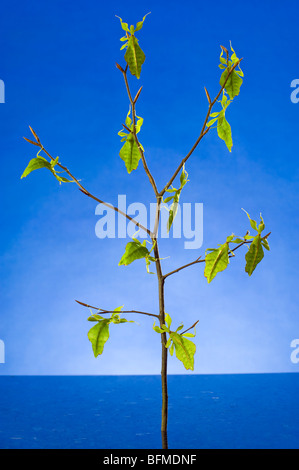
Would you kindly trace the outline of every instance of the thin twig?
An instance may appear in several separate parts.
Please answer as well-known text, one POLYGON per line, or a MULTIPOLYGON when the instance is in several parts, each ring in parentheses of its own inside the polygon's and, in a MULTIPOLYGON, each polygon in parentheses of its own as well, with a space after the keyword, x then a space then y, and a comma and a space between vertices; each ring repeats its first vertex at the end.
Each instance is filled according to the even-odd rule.
MULTIPOLYGON (((103 201, 89 192, 80 182, 79 180, 75 178, 69 170, 64 166, 61 163, 57 162, 56 164, 64 171, 68 174, 77 185, 82 193, 96 201, 101 204, 102 204, 107 207, 124 216, 138 227, 145 231, 151 237, 153 236, 152 232, 140 223, 130 216, 118 208, 109 203, 103 201)), ((55 160, 49 152, 41 145, 41 149, 50 159, 54 161, 55 160)))
MULTIPOLYGON (((186 268, 196 264, 205 262, 206 260, 206 258, 202 259, 199 257, 194 261, 180 267, 164 275, 163 278, 164 280, 169 276, 178 272, 186 268)), ((242 243, 238 244, 235 248, 231 249, 230 248, 230 252, 234 252, 235 251, 243 245, 252 243, 252 240, 244 240, 242 243)), ((263 240, 267 239, 270 236, 271 232, 268 232, 263 238, 262 236, 262 240, 263 240)), ((230 258, 235 255, 229 255, 229 259, 230 258)))
POLYGON ((153 188, 155 194, 157 197, 159 193, 154 179, 147 165, 143 150, 142 149, 136 133, 136 121, 135 104, 141 91, 141 89, 138 91, 136 96, 134 100, 133 100, 128 82, 127 75, 127 69, 121 73, 123 73, 123 75, 129 100, 132 107, 133 127, 132 135, 133 133, 133 135, 141 157, 144 168, 145 171, 153 188))
POLYGON ((170 272, 163 276, 165 280, 168 276, 169 276, 178 272, 183 269, 198 263, 203 262, 206 260, 201 260, 201 255, 200 257, 196 259, 196 260, 192 262, 182 266, 170 272))
POLYGON ((176 177, 183 166, 190 157, 204 136, 210 130, 209 126, 206 130, 206 125, 210 115, 212 109, 224 89, 227 82, 234 69, 238 66, 242 59, 240 59, 230 70, 220 90, 214 99, 214 100, 209 103, 208 111, 202 127, 202 129, 198 138, 193 146, 186 156, 185 156, 169 181, 159 195, 163 196, 166 191, 173 182, 176 177))
MULTIPOLYGON (((114 311, 110 310, 103 309, 95 307, 77 300, 75 300, 77 303, 85 307, 93 309, 103 314, 110 313, 114 313, 114 311)), ((146 312, 134 310, 125 310, 120 312, 121 313, 136 313, 151 316, 155 317, 159 319, 159 317, 158 315, 146 312)))
POLYGON ((198 319, 192 326, 185 330, 181 333, 180 334, 182 335, 196 326, 196 325, 199 321, 198 319))

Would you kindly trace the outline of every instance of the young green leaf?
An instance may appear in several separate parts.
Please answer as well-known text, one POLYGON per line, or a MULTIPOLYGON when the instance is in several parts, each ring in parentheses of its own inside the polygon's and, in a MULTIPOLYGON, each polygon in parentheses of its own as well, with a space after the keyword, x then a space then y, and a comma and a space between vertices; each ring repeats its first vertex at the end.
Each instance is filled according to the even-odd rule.
POLYGON ((135 76, 139 79, 140 77, 141 72, 141 68, 145 60, 145 55, 138 43, 138 42, 137 38, 133 35, 131 35, 128 41, 127 48, 126 52, 124 57, 129 67, 131 74, 135 76))
POLYGON ((221 138, 225 142, 228 149, 231 153, 231 151, 233 144, 232 138, 231 127, 225 117, 225 114, 222 110, 221 112, 218 119, 217 127, 217 131, 219 138, 221 138))
MULTIPOLYGON (((230 59, 225 59, 221 56, 223 56, 223 47, 221 51, 220 60, 221 64, 218 66, 225 69, 222 74, 220 80, 220 85, 223 86, 228 75, 230 73, 228 78, 225 85, 225 90, 228 94, 231 99, 239 95, 240 89, 243 82, 242 78, 244 75, 239 65, 237 70, 236 67, 230 74, 231 69, 239 60, 231 44, 230 45, 232 53, 230 59), (224 64, 227 66, 225 68, 224 64)), ((229 52, 225 49, 227 53, 229 52)))
POLYGON ((38 169, 45 168, 49 169, 51 172, 59 182, 61 185, 61 182, 72 182, 72 180, 68 180, 67 178, 61 176, 55 171, 54 166, 57 164, 59 156, 54 160, 50 162, 48 162, 45 158, 38 155, 36 155, 38 156, 32 159, 31 159, 28 165, 24 171, 21 177, 21 179, 27 176, 33 171, 38 169))
POLYGON ((139 161, 141 157, 139 150, 133 135, 129 134, 126 138, 126 142, 125 143, 121 149, 119 154, 121 159, 125 162, 126 168, 129 174, 134 170, 137 169, 139 161))
POLYGON ((106 320, 99 321, 96 325, 89 330, 88 334, 88 338, 92 344, 92 346, 93 352, 95 357, 102 354, 104 347, 105 344, 109 337, 109 327, 110 319, 106 319, 106 320))
POLYGON ((264 255, 263 249, 261 241, 262 240, 260 234, 258 234, 253 240, 248 251, 245 256, 246 262, 245 271, 249 274, 247 275, 251 276, 256 267, 259 262, 263 259, 264 255))
POLYGON ((259 233, 257 234, 261 234, 261 233, 265 228, 265 224, 261 214, 260 213, 260 218, 261 222, 260 222, 259 226, 257 226, 257 222, 255 220, 251 219, 250 215, 243 209, 242 209, 247 215, 250 222, 251 227, 259 233))
POLYGON ((155 321, 153 327, 154 331, 156 331, 156 332, 161 334, 164 333, 164 330, 157 326, 155 326, 155 321))
POLYGON ((165 321, 168 328, 170 328, 172 321, 172 320, 169 314, 167 312, 165 315, 165 321))
POLYGON ((122 257, 119 263, 119 267, 120 265, 124 265, 126 266, 130 264, 135 260, 144 258, 149 255, 149 252, 146 246, 136 239, 135 241, 129 242, 126 246, 125 252, 122 257))
POLYGON ((147 13, 143 18, 142 21, 138 22, 136 25, 135 31, 133 32, 136 32, 140 30, 143 26, 144 21, 146 17, 147 16, 152 12, 147 13))
POLYGON ((261 242, 263 247, 269 251, 270 251, 270 247, 267 239, 262 239, 261 242))
POLYGON ((225 270, 228 265, 229 261, 228 253, 229 249, 228 243, 225 243, 217 249, 208 249, 207 251, 211 250, 210 254, 206 254, 205 261, 205 266, 204 275, 207 279, 208 283, 209 283, 214 279, 218 272, 225 270))
MULTIPOLYGON (((229 77, 225 85, 225 90, 228 94, 231 99, 239 95, 240 91, 240 88, 242 84, 243 80, 239 75, 236 70, 233 70, 233 72, 231 72, 229 77)), ((223 72, 220 79, 220 84, 222 87, 229 73, 230 69, 226 68, 223 72)))
POLYGON ((170 338, 172 339, 176 354, 177 359, 179 359, 187 370, 194 370, 194 357, 196 350, 196 345, 191 341, 187 339, 181 335, 175 332, 170 332, 170 338))
POLYGON ((32 171, 43 168, 47 168, 48 169, 52 172, 52 166, 45 158, 38 156, 32 159, 31 159, 28 165, 24 171, 21 177, 21 179, 29 175, 32 171))
POLYGON ((174 193, 172 195, 166 198, 163 202, 166 203, 172 201, 171 208, 170 206, 169 212, 169 216, 167 224, 167 232, 169 232, 174 220, 178 210, 178 205, 180 197, 181 192, 183 188, 189 180, 188 179, 188 174, 185 169, 184 165, 180 176, 180 188, 178 189, 175 188, 167 189, 167 192, 172 193, 174 193))
POLYGON ((114 15, 118 18, 119 18, 121 25, 122 29, 128 32, 130 31, 129 28, 128 24, 123 22, 121 18, 116 15, 114 15))

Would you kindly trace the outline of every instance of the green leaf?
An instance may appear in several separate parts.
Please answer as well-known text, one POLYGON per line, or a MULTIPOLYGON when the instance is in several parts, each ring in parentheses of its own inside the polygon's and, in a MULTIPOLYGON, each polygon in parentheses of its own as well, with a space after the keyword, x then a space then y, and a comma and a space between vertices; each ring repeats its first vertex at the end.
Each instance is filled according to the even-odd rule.
MULTIPOLYGON (((232 99, 240 94, 240 88, 243 82, 243 80, 236 71, 237 70, 233 70, 228 79, 225 85, 225 90, 228 94, 231 99, 232 99)), ((222 87, 229 73, 229 68, 226 68, 223 72, 220 79, 220 84, 222 87)))
POLYGON ((167 232, 171 231, 170 230, 177 213, 178 209, 178 203, 180 195, 180 191, 178 191, 174 197, 173 200, 173 202, 169 211, 169 216, 167 224, 167 232))
POLYGON ((185 167, 183 164, 182 174, 181 172, 180 178, 180 182, 181 184, 180 189, 182 189, 186 184, 188 180, 188 174, 185 169, 185 167))
POLYGON ((160 327, 156 326, 155 327, 155 322, 153 326, 154 331, 156 331, 156 332, 161 334, 164 333, 164 329, 163 331, 160 327))
POLYGON ((165 321, 168 327, 169 328, 170 328, 172 321, 172 320, 169 314, 167 312, 165 315, 165 321))
POLYGON ((263 247, 269 251, 270 251, 270 247, 267 239, 262 239, 262 240, 261 242, 263 247))
POLYGON ((148 273, 151 274, 156 274, 154 273, 149 271, 149 269, 151 262, 155 262, 156 260, 155 258, 149 255, 148 254, 145 258, 146 264, 146 268, 148 273))
POLYGON ((261 222, 260 222, 259 226, 257 226, 257 222, 255 220, 251 219, 250 214, 249 216, 248 212, 243 209, 242 209, 247 215, 250 222, 251 227, 255 230, 260 234, 265 228, 265 224, 261 214, 260 213, 260 218, 261 222))
POLYGON ((229 261, 228 252, 229 248, 228 243, 225 243, 217 249, 213 249, 209 254, 206 254, 205 261, 205 266, 204 275, 207 279, 208 283, 209 283, 214 279, 218 272, 225 270, 228 265, 229 261))
POLYGON ((126 139, 125 143, 121 149, 119 154, 122 160, 125 162, 126 168, 130 175, 131 171, 137 169, 139 161, 141 157, 139 150, 133 135, 129 134, 126 139))
POLYGON ((261 214, 260 215, 261 223, 259 224, 258 229, 258 233, 260 234, 265 228, 265 224, 261 214))
POLYGON ((225 142, 228 149, 231 153, 231 151, 233 144, 232 138, 231 127, 229 123, 227 121, 225 117, 225 113, 222 111, 219 116, 218 120, 217 127, 218 136, 225 142))
POLYGON ((171 339, 172 339, 176 354, 177 359, 179 359, 187 370, 194 370, 194 355, 196 351, 196 345, 191 341, 185 338, 181 335, 172 331, 170 334, 171 339))
POLYGON ((50 164, 53 169, 54 167, 58 162, 59 158, 59 157, 57 156, 55 160, 51 160, 50 164))
POLYGON ((64 177, 59 176, 54 170, 53 173, 55 177, 60 183, 63 182, 65 183, 72 182, 72 180, 70 180, 64 177))
POLYGON ((150 12, 148 13, 143 17, 142 21, 138 22, 136 25, 135 32, 139 31, 143 26, 143 23, 146 17, 147 16, 151 13, 150 12))
MULTIPOLYGON (((230 75, 225 85, 225 90, 228 94, 231 99, 239 95, 240 89, 243 82, 242 78, 244 75, 239 65, 238 66, 238 70, 234 69, 230 75)), ((220 60, 221 63, 219 67, 224 68, 224 64, 226 64, 225 70, 223 72, 220 79, 220 84, 222 87, 226 79, 232 66, 238 62, 239 60, 230 42, 232 54, 229 61, 225 60, 222 56, 223 54, 223 50, 221 51, 220 60)))
POLYGON ((142 125, 143 125, 143 123, 144 119, 140 117, 136 116, 138 119, 136 123, 135 130, 136 128, 136 134, 139 133, 140 130, 142 125))
POLYGON ((128 32, 130 32, 128 25, 128 24, 123 22, 121 18, 116 15, 115 16, 120 19, 120 21, 122 29, 128 32))
POLYGON ((21 177, 21 179, 29 175, 32 171, 42 168, 46 168, 50 170, 52 173, 52 167, 50 163, 44 158, 39 156, 35 157, 36 158, 31 159, 28 165, 24 171, 21 177))
POLYGON ((138 43, 138 42, 137 38, 133 35, 131 35, 128 41, 128 44, 126 52, 124 57, 129 67, 131 74, 135 76, 139 79, 140 77, 141 71, 141 67, 145 60, 145 55, 138 43))
POLYGON ((166 198, 163 202, 166 203, 171 201, 172 200, 173 201, 171 206, 169 210, 169 216, 167 224, 167 232, 169 232, 174 220, 178 210, 178 205, 180 197, 181 192, 183 188, 189 180, 188 179, 188 174, 185 169, 185 166, 183 166, 182 172, 180 176, 180 188, 178 189, 174 188, 172 189, 168 189, 167 192, 169 192, 173 193, 173 195, 166 198))
POLYGON ((244 241, 244 239, 238 238, 238 237, 230 241, 233 243, 238 244, 245 242, 244 241))
POLYGON ((29 163, 22 175, 21 179, 25 177, 31 173, 33 171, 42 168, 46 168, 50 170, 51 172, 59 182, 59 183, 64 182, 71 182, 73 181, 61 176, 54 170, 54 166, 56 165, 58 161, 58 157, 50 162, 49 162, 44 158, 38 155, 38 156, 32 159, 29 163))
POLYGON ((218 119, 219 118, 213 118, 213 119, 209 121, 206 125, 207 127, 211 127, 218 119))
POLYGON ((102 354, 104 347, 105 344, 109 337, 109 327, 110 319, 106 319, 99 322, 93 327, 89 330, 88 334, 88 338, 92 344, 92 346, 93 352, 95 357, 102 354))
POLYGON ((126 246, 125 252, 122 257, 119 263, 119 267, 120 265, 124 265, 126 266, 130 264, 135 260, 144 258, 149 255, 149 252, 146 246, 142 244, 137 240, 135 241, 129 242, 126 246))
POLYGON ((262 248, 261 237, 259 233, 253 240, 248 251, 245 256, 246 262, 245 271, 249 274, 247 275, 251 276, 257 265, 263 258, 264 257, 263 246, 262 248))
POLYGON ((131 111, 129 108, 129 111, 125 120, 125 123, 127 127, 131 128, 132 120, 130 117, 130 113, 131 111))

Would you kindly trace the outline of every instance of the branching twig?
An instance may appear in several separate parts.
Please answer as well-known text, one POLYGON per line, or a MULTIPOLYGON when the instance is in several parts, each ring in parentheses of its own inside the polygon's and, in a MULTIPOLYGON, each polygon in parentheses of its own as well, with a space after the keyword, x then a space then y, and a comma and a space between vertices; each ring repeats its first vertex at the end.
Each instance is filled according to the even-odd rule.
POLYGON ((204 260, 206 259, 201 260, 201 255, 200 257, 196 259, 196 260, 192 262, 182 266, 168 273, 163 276, 165 280, 168 276, 169 276, 178 272, 183 269, 198 263, 206 261, 204 260))
MULTIPOLYGON (((130 216, 118 208, 109 203, 103 201, 89 192, 80 182, 77 178, 74 177, 67 167, 63 166, 61 163, 57 162, 56 165, 68 174, 72 181, 76 183, 79 189, 82 193, 96 201, 101 204, 117 212, 125 217, 137 226, 143 230, 152 238, 153 236, 152 232, 140 223, 130 216)), ((42 152, 43 151, 52 161, 56 161, 49 152, 44 148, 39 139, 37 135, 30 126, 30 128, 37 140, 37 143, 34 142, 24 137, 25 140, 35 145, 39 146, 42 152)))
POLYGON ((191 149, 181 162, 177 169, 169 181, 159 195, 163 196, 166 191, 173 182, 176 177, 183 166, 192 154, 204 136, 209 130, 210 128, 206 128, 207 123, 212 109, 215 104, 223 91, 228 80, 234 69, 238 66, 242 59, 241 59, 235 63, 228 73, 226 78, 220 90, 212 102, 207 95, 209 102, 208 112, 204 121, 200 135, 191 149))
POLYGON ((153 188, 155 194, 157 197, 159 193, 154 179, 147 165, 143 150, 142 149, 136 133, 136 120, 135 105, 138 98, 140 94, 142 87, 139 89, 134 99, 135 100, 133 100, 128 82, 127 75, 127 69, 123 70, 122 71, 130 103, 132 107, 133 127, 133 131, 130 131, 133 135, 140 154, 145 171, 153 188))
MULTIPOLYGON (((75 300, 77 303, 85 307, 90 308, 96 310, 100 313, 103 314, 110 313, 114 313, 114 311, 110 310, 103 309, 95 307, 77 300, 75 300)), ((159 317, 158 315, 146 312, 133 310, 125 310, 120 312, 121 313, 136 313, 145 315, 155 317, 159 319, 159 317)))
POLYGON ((192 326, 185 330, 181 333, 180 334, 182 335, 190 330, 196 326, 196 325, 199 321, 198 319, 192 326))
MULTIPOLYGON (((178 272, 186 268, 196 264, 205 262, 206 261, 205 257, 204 259, 201 259, 201 256, 194 261, 180 267, 164 275, 163 278, 164 280, 169 276, 178 272)), ((235 251, 242 246, 246 244, 249 244, 253 241, 251 240, 244 240, 242 243, 238 244, 235 248, 231 249, 230 248, 230 252, 234 252, 235 251)), ((270 236, 271 232, 270 232, 263 237, 262 236, 262 240, 263 240, 267 239, 270 236)), ((230 254, 229 257, 230 258, 235 255, 230 254)))

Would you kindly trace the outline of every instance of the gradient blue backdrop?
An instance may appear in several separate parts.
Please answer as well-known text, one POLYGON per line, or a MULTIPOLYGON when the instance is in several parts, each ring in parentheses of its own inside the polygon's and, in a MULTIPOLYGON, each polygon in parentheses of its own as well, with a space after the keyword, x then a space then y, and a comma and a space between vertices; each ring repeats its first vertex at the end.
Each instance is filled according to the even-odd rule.
MULTIPOLYGON (((186 327, 198 319, 195 373, 298 372, 299 365, 291 362, 291 341, 299 336, 298 295, 298 123, 299 105, 290 101, 290 82, 298 77, 298 2, 172 1, 107 2, 54 0, 50 2, 12 1, 1 6, 0 31, 0 77, 6 84, 6 103, 0 105, 1 132, 1 306, 0 337, 6 344, 6 364, 0 364, 0 374, 155 374, 160 372, 160 337, 152 329, 152 319, 145 317, 136 318, 140 323, 114 326, 102 357, 94 359, 86 333, 91 324, 86 321, 88 311, 73 302, 76 298, 108 309, 124 304, 126 309, 157 310, 156 279, 146 273, 144 263, 139 261, 126 268, 117 266, 127 240, 100 240, 95 235, 96 203, 85 197, 72 185, 60 185, 46 170, 33 173, 26 179, 19 180, 24 168, 36 152, 22 137, 30 137, 28 124, 37 131, 47 149, 69 167, 90 191, 116 205, 118 194, 126 194, 128 203, 138 201, 153 202, 151 188, 141 166, 129 176, 119 155, 120 140, 117 134, 128 110, 128 101, 121 75, 114 62, 124 63, 119 40, 122 33, 117 15, 134 24, 150 11, 139 37, 146 57, 141 79, 131 81, 133 92, 143 85, 137 113, 145 118, 140 138, 146 150, 146 157, 160 189, 198 137, 207 108, 204 86, 215 96, 219 88, 219 44, 228 46, 231 41, 239 57, 244 57, 245 84, 226 115, 233 129, 234 148, 231 155, 215 132, 211 132, 196 150, 187 165, 190 181, 184 190, 184 201, 204 203, 204 246, 199 250, 184 250, 183 240, 161 241, 161 254, 165 272, 196 258, 208 247, 221 243, 232 231, 242 235, 249 225, 242 206, 256 219, 262 210, 267 229, 272 231, 270 240, 271 250, 251 278, 244 272, 244 251, 240 250, 228 269, 208 285, 203 275, 203 264, 170 277, 166 285, 166 309, 177 322, 184 321, 186 327)), ((182 364, 171 357, 169 373, 185 373, 182 364)))

